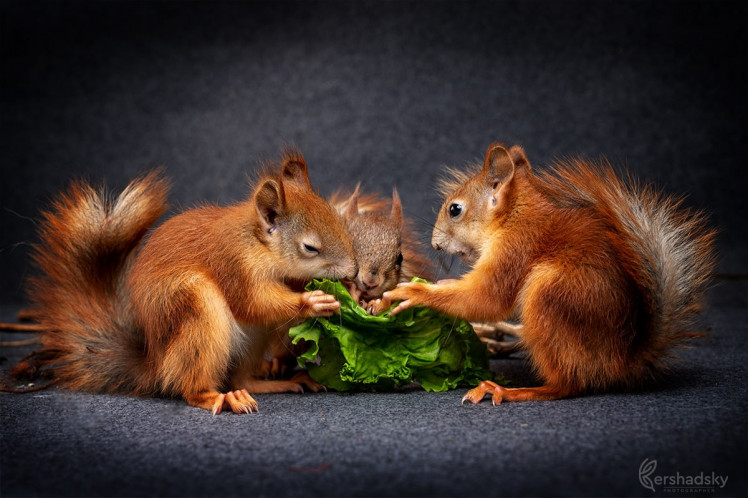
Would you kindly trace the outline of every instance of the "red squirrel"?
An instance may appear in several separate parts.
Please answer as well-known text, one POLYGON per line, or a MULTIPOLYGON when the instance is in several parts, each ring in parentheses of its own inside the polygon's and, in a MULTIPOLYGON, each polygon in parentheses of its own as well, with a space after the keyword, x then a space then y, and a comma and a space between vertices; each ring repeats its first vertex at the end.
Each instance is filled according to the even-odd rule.
POLYGON ((714 231, 707 226, 703 215, 684 209, 679 201, 633 181, 624 184, 608 163, 592 164, 581 159, 558 163, 548 170, 535 175, 522 148, 493 144, 488 150, 481 170, 455 173, 442 184, 446 199, 440 210, 431 241, 435 249, 461 255, 473 268, 461 278, 438 286, 407 282, 384 294, 384 302, 400 301, 394 313, 419 304, 471 321, 496 321, 517 315, 523 325, 520 339, 543 386, 530 388, 506 388, 486 380, 466 394, 462 400, 477 403, 489 393, 495 405, 504 401, 553 400, 592 392, 635 387, 658 371, 677 345, 689 336, 714 268, 714 231))
POLYGON ((165 211, 168 183, 157 171, 135 180, 114 200, 84 183, 75 184, 57 200, 51 211, 43 214, 39 244, 34 247, 34 259, 42 274, 32 279, 30 289, 35 318, 41 323, 43 349, 37 357, 62 387, 73 390, 148 396, 181 396, 191 405, 219 413, 225 409, 239 414, 257 411, 257 403, 249 393, 297 391, 312 380, 269 381, 256 379, 264 353, 277 330, 293 320, 332 315, 340 306, 333 296, 320 292, 303 292, 303 285, 313 278, 354 279, 357 271, 352 243, 343 218, 331 205, 315 193, 309 181, 306 162, 298 151, 286 151, 281 163, 261 175, 248 200, 224 207, 207 205, 182 212, 163 223, 143 242, 147 231, 165 211))

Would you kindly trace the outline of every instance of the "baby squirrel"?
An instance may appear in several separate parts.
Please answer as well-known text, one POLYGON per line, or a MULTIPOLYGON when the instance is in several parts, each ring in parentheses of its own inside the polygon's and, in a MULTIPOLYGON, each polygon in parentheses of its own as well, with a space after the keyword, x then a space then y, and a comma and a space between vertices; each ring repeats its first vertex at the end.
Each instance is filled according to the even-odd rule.
POLYGON ((59 385, 72 390, 131 394, 181 396, 191 405, 211 410, 215 415, 225 409, 238 413, 257 411, 257 404, 249 393, 300 391, 299 381, 310 385, 311 380, 269 381, 255 379, 275 330, 294 320, 333 314, 340 306, 333 296, 318 292, 303 292, 303 285, 313 278, 354 279, 357 271, 352 242, 343 218, 331 205, 314 192, 309 181, 306 162, 298 151, 288 150, 279 165, 262 174, 248 200, 227 207, 201 206, 174 216, 153 231, 145 243, 141 242, 146 232, 166 210, 167 182, 157 171, 133 181, 114 201, 85 183, 75 184, 56 201, 51 212, 44 213, 40 231, 41 241, 34 249, 34 259, 42 274, 31 281, 30 294, 34 304, 34 315, 44 331, 39 361, 52 372, 59 385))
POLYGON ((522 148, 490 145, 482 169, 471 172, 456 172, 442 184, 446 199, 439 213, 432 237, 433 248, 462 256, 473 268, 458 280, 439 285, 408 283, 384 294, 383 302, 401 301, 394 312, 419 304, 472 321, 497 321, 516 313, 523 325, 521 339, 532 364, 544 383, 541 387, 508 389, 486 380, 462 398, 475 403, 490 393, 494 404, 504 401, 551 400, 619 387, 632 387, 651 377, 680 341, 694 335, 689 330, 702 307, 702 299, 714 266, 713 247, 715 232, 708 228, 702 215, 683 208, 680 201, 633 182, 629 186, 617 177, 609 163, 593 164, 579 159, 560 163, 545 172, 534 174, 522 148))
POLYGON ((348 287, 353 299, 361 302, 372 312, 384 292, 395 288, 398 283, 408 282, 414 277, 420 277, 428 280, 432 279, 433 266, 430 260, 423 254, 422 245, 411 225, 410 220, 404 217, 402 206, 397 190, 393 188, 391 206, 387 214, 388 201, 375 194, 362 194, 358 184, 350 196, 338 191, 330 197, 330 202, 343 216, 350 232, 359 269, 356 279, 348 287))

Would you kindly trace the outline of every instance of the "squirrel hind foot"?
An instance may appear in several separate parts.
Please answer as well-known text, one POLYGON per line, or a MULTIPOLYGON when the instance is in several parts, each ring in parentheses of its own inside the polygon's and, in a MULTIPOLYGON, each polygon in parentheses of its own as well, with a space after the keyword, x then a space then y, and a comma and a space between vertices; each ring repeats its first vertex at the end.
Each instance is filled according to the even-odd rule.
POLYGON ((216 391, 205 391, 184 395, 185 400, 192 406, 205 409, 211 411, 214 415, 218 415, 225 409, 230 410, 235 413, 242 414, 247 414, 258 411, 258 404, 249 394, 245 389, 220 393, 216 391))
POLYGON ((302 371, 297 373, 288 380, 266 380, 254 378, 250 378, 241 383, 244 388, 254 393, 266 394, 267 393, 303 393, 305 387, 312 392, 318 392, 326 389, 323 385, 319 384, 310 377, 307 371, 302 371))
POLYGON ((463 396, 462 403, 469 401, 474 404, 480 402, 486 395, 490 394, 492 398, 492 402, 494 406, 501 404, 504 401, 512 402, 525 401, 547 401, 560 399, 572 396, 576 394, 570 390, 548 385, 530 388, 505 388, 491 381, 482 381, 477 387, 470 390, 463 396))

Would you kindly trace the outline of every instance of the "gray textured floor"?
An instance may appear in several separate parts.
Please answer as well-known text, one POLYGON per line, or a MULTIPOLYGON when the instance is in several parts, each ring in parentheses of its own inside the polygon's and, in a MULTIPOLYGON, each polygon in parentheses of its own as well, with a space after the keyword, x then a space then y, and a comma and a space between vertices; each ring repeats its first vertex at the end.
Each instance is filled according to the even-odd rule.
MULTIPOLYGON (((0 319, 9 319, 22 303, 22 279, 31 272, 28 255, 39 210, 74 178, 85 177, 118 190, 142 170, 162 165, 173 180, 172 213, 200 202, 226 203, 242 198, 259 160, 276 156, 283 143, 297 143, 309 161, 312 183, 324 194, 362 182, 366 189, 387 194, 397 185, 406 211, 426 234, 440 201, 433 188, 445 165, 458 166, 481 156, 492 141, 523 144, 535 169, 564 156, 606 157, 670 192, 688 194, 686 205, 705 210, 719 230, 720 274, 748 275, 745 192, 748 150, 748 4, 744 1, 421 1, 129 2, 0 0, 0 319)), ((26 395, 0 395, 0 496, 365 496, 654 495, 639 483, 639 467, 645 458, 658 461, 653 476, 715 474, 728 477, 728 484, 704 495, 745 496, 748 461, 746 338, 748 280, 730 280, 717 290, 706 319, 712 333, 685 352, 673 375, 645 392, 608 394, 547 403, 459 406, 462 391, 445 393, 258 395, 261 413, 246 417, 225 414, 215 418, 180 401, 76 394, 52 390, 26 395)), ((520 384, 533 381, 522 360, 501 360, 492 366, 520 384)), ((28 349, 3 349, 3 370, 28 349)), ((687 491, 656 489, 660 496, 696 495, 687 491)))
MULTIPOLYGON (((652 496, 639 482, 638 469, 644 459, 657 460, 656 475, 727 475, 727 485, 702 494, 709 496, 745 496, 748 491, 748 390, 746 386, 748 314, 746 282, 725 282, 713 292, 713 306, 704 318, 711 334, 681 354, 682 361, 664 381, 644 392, 606 394, 552 402, 459 406, 463 390, 435 394, 418 391, 382 394, 349 394, 257 395, 261 411, 248 417, 225 413, 214 417, 181 401, 67 393, 54 389, 26 395, 0 394, 3 425, 0 443, 1 496, 512 496, 517 495, 564 496, 652 496)), ((530 380, 526 365, 521 360, 495 360, 491 366, 522 385, 530 380)), ((3 349, 4 369, 23 351, 3 349)), ((658 495, 671 496, 695 493, 670 493, 658 487, 658 495)), ((2 307, 4 318, 13 310, 2 307)))

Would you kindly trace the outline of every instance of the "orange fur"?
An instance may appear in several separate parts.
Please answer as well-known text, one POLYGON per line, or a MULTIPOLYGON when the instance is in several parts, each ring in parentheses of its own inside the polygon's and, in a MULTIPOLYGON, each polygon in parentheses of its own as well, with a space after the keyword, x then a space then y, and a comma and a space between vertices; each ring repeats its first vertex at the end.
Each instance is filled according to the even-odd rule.
POLYGON ((586 392, 634 386, 650 377, 689 332, 714 267, 713 231, 707 228, 702 215, 683 209, 678 201, 631 181, 623 183, 608 164, 595 165, 581 160, 558 164, 546 172, 534 176, 522 149, 494 144, 487 152, 483 169, 458 185, 447 181, 444 185, 452 188, 440 212, 432 240, 434 247, 463 255, 474 267, 460 279, 443 285, 410 284, 385 294, 386 301, 403 300, 397 311, 419 303, 471 321, 496 321, 518 315, 523 325, 522 340, 532 363, 545 385, 540 388, 509 389, 484 383, 465 397, 476 403, 485 393, 493 394, 494 402, 556 399, 586 392))
POLYGON ((256 404, 246 391, 260 367, 262 356, 275 329, 291 321, 314 316, 328 316, 340 306, 331 295, 299 292, 310 278, 351 278, 357 274, 352 244, 341 216, 311 189, 303 156, 290 150, 276 170, 263 173, 249 200, 228 207, 206 206, 185 211, 156 228, 145 243, 140 242, 147 230, 165 210, 166 182, 155 172, 135 181, 113 202, 84 184, 75 184, 44 216, 40 244, 35 249, 35 259, 41 271, 30 287, 35 317, 47 331, 43 335, 43 362, 67 389, 146 395, 181 396, 191 404, 219 413, 224 407, 238 413, 257 410, 256 404))

